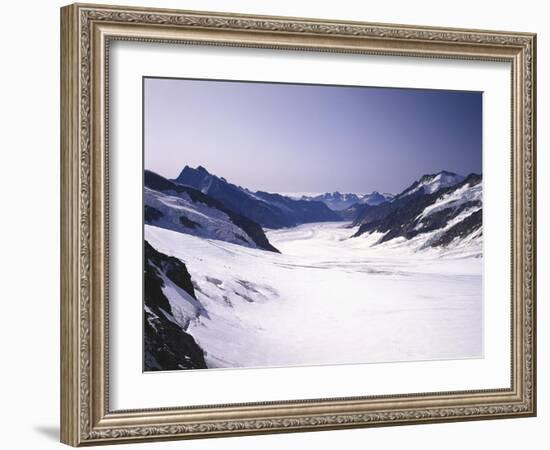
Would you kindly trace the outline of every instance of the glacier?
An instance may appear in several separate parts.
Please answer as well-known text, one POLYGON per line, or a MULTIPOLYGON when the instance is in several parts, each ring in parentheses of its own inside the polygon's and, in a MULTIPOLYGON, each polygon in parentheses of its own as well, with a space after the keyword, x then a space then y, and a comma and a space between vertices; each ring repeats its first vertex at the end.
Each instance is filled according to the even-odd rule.
MULTIPOLYGON (((176 298, 181 292, 166 283, 166 293, 178 320, 203 350, 207 368, 279 367, 285 366, 476 358, 483 357, 482 245, 480 236, 474 233, 447 247, 425 246, 430 234, 425 232, 412 239, 397 238, 381 243, 382 232, 374 231, 354 239, 350 222, 321 222, 265 231, 268 239, 281 253, 269 252, 249 246, 182 233, 152 225, 145 225, 144 238, 157 251, 176 258, 185 264, 190 274, 199 308, 191 298, 176 298)), ((456 199, 450 196, 440 200, 453 203, 456 199)), ((424 218, 435 211, 423 210, 424 218)))

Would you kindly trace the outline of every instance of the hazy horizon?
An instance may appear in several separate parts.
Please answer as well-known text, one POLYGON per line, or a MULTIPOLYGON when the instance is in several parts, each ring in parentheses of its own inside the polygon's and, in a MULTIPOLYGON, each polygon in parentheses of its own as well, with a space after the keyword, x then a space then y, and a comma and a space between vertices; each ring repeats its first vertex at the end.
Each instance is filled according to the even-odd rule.
POLYGON ((446 170, 464 175, 482 172, 482 93, 478 92, 268 83, 154 78, 144 78, 144 167, 168 178, 176 178, 184 166, 203 166, 212 174, 249 189, 283 193, 319 193, 326 192, 365 193, 374 191, 398 193, 425 174, 446 170))

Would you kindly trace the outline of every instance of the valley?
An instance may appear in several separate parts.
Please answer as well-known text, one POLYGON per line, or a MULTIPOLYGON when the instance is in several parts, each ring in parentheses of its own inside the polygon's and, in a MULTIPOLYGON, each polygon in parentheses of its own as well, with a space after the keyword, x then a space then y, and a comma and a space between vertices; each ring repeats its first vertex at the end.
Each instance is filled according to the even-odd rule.
POLYGON ((144 268, 145 272, 144 317, 145 370, 166 370, 265 367, 475 358, 483 356, 482 233, 482 175, 463 176, 447 171, 422 176, 399 194, 362 194, 331 192, 326 194, 293 196, 249 190, 208 172, 203 166, 195 169, 186 166, 173 181, 146 170, 144 176, 144 268))
POLYGON ((280 254, 209 239, 204 239, 147 225, 144 239, 160 252, 183 261, 190 273, 198 303, 203 311, 191 310, 175 289, 164 289, 176 317, 186 317, 186 330, 203 350, 207 368, 266 367, 296 365, 337 364, 482 357, 482 333, 481 258, 475 245, 466 246, 460 251, 442 256, 441 251, 432 249, 419 252, 409 242, 374 245, 375 239, 350 238, 349 223, 331 222, 300 225, 296 228, 268 231, 267 235, 271 243, 280 250, 280 254))

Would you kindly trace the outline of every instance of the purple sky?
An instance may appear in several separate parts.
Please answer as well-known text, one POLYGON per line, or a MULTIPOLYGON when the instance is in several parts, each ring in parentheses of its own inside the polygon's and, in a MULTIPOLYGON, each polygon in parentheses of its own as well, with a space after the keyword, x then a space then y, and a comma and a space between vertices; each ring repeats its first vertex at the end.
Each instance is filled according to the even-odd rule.
POLYGON ((397 193, 424 174, 447 170, 465 175, 482 170, 482 93, 475 92, 287 84, 144 78, 144 167, 169 178, 175 178, 184 166, 203 166, 212 173, 250 189, 274 192, 368 192, 374 190, 397 193))

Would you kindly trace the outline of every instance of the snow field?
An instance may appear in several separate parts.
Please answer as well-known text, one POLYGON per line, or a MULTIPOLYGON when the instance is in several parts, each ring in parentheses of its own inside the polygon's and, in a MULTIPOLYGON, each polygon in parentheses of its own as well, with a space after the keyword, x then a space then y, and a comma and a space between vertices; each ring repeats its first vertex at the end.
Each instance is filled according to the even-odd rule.
POLYGON ((185 263, 195 284, 197 297, 204 309, 197 314, 196 304, 185 309, 177 292, 170 291, 167 296, 181 314, 178 319, 204 350, 208 368, 253 367, 383 362, 482 357, 482 264, 480 239, 470 239, 463 245, 449 250, 433 249, 418 251, 421 242, 396 239, 380 245, 374 245, 382 235, 367 235, 349 239, 353 232, 345 222, 306 224, 294 228, 266 231, 269 241, 283 253, 278 254, 221 241, 197 237, 151 226, 145 226, 145 239, 160 252, 177 257, 185 263))

